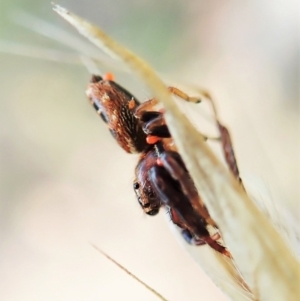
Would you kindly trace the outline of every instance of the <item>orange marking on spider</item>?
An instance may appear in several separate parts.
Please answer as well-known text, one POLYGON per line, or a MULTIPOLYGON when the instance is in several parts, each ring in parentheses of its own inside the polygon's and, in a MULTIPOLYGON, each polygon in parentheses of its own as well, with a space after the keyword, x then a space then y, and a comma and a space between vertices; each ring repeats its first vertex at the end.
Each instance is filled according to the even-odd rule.
POLYGON ((103 79, 106 80, 113 81, 115 78, 113 73, 108 72, 104 74, 103 79))
POLYGON ((158 142, 158 141, 162 139, 156 136, 152 136, 150 135, 146 137, 146 140, 148 144, 154 144, 158 142))
POLYGON ((134 99, 132 98, 128 103, 129 110, 130 108, 131 110, 135 108, 136 107, 136 103, 134 99))

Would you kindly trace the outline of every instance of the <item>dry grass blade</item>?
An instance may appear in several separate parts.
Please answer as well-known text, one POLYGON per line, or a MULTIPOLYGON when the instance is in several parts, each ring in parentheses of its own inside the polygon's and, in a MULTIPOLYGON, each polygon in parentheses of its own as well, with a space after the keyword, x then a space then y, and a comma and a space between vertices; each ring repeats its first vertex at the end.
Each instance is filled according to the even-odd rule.
MULTIPOLYGON (((80 57, 83 55, 92 59, 98 63, 101 66, 108 68, 115 65, 114 60, 99 52, 96 47, 85 41, 67 32, 44 20, 24 11, 16 10, 10 16, 13 21, 20 26, 21 26, 57 42, 70 48, 76 51, 75 54, 70 52, 70 58, 65 58, 65 62, 69 62, 74 56, 74 63, 82 64, 80 57)), ((49 60, 49 58, 54 57, 55 53, 54 54, 49 50, 37 49, 37 47, 31 47, 31 49, 23 45, 15 45, 10 42, 2 42, 0 45, 0 51, 14 53, 20 55, 25 55, 37 58, 45 58, 49 60)), ((116 70, 125 71, 125 67, 118 64, 116 70)), ((62 59, 65 55, 61 55, 62 59)))
POLYGON ((29 45, 22 44, 10 41, 0 41, 0 52, 14 55, 27 57, 37 59, 62 63, 67 64, 72 64, 83 65, 79 55, 68 52, 62 51, 46 48, 29 45))
MULTIPOLYGON (((217 223, 221 231, 224 240, 232 255, 237 266, 254 295, 254 300, 260 300, 287 301, 300 300, 300 289, 298 283, 300 276, 300 267, 296 259, 281 237, 267 219, 258 209, 241 188, 237 182, 221 164, 186 117, 182 114, 171 98, 164 84, 145 62, 107 36, 95 26, 77 16, 58 6, 54 6, 54 10, 75 27, 82 34, 97 46, 111 55, 118 58, 128 64, 129 68, 135 73, 146 83, 153 94, 164 104, 166 111, 166 120, 176 144, 197 187, 212 217, 217 223)), ((225 292, 235 300, 243 300, 227 291, 225 292)), ((224 259, 220 259, 220 265, 226 265, 224 259)), ((218 279, 213 279, 219 286, 218 279)))
POLYGON ((144 282, 136 276, 123 266, 115 260, 105 252, 95 245, 93 244, 91 244, 94 248, 109 260, 135 280, 138 282, 159 299, 162 301, 169 301, 165 298, 155 290, 149 286, 144 282))

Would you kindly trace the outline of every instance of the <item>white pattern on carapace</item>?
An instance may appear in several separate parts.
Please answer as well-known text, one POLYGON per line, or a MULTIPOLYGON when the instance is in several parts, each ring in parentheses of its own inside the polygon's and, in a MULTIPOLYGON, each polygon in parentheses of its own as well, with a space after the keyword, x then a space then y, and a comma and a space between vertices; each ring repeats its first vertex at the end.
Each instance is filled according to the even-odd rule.
POLYGON ((104 104, 105 102, 110 100, 110 98, 107 93, 104 93, 101 99, 104 104))

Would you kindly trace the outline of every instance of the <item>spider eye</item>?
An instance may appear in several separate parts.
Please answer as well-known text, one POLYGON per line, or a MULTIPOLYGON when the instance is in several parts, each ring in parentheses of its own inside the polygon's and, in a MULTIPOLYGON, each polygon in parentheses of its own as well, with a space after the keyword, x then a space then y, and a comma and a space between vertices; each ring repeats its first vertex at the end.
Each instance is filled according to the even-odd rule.
POLYGON ((133 183, 133 187, 135 190, 139 188, 140 186, 138 182, 134 182, 136 183, 133 183))
POLYGON ((102 111, 100 114, 101 119, 106 123, 110 122, 109 121, 106 115, 106 113, 105 115, 102 111))

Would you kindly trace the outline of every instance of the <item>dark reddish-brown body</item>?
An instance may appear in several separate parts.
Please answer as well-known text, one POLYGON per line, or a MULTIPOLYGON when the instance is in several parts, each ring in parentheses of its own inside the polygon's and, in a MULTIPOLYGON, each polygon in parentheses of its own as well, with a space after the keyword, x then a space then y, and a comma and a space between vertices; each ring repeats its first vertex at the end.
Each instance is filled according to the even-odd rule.
MULTIPOLYGON (((138 201, 145 213, 149 215, 157 215, 161 206, 165 206, 173 223, 180 227, 187 241, 192 241, 198 245, 207 244, 217 251, 229 257, 229 252, 216 241, 221 237, 218 233, 211 237, 206 227, 210 225, 217 229, 216 225, 209 215, 204 205, 182 160, 175 147, 164 119, 163 111, 155 109, 157 99, 150 99, 142 104, 130 93, 113 81, 110 75, 109 80, 98 76, 93 76, 87 90, 87 96, 98 113, 106 123, 113 136, 124 150, 129 153, 142 153, 135 169, 135 179, 133 185, 138 201)), ((222 145, 226 161, 235 177, 239 179, 239 175, 228 130, 215 118, 219 129, 222 145)), ((170 92, 188 101, 199 103, 199 98, 190 97, 176 88, 169 88, 170 92)))

